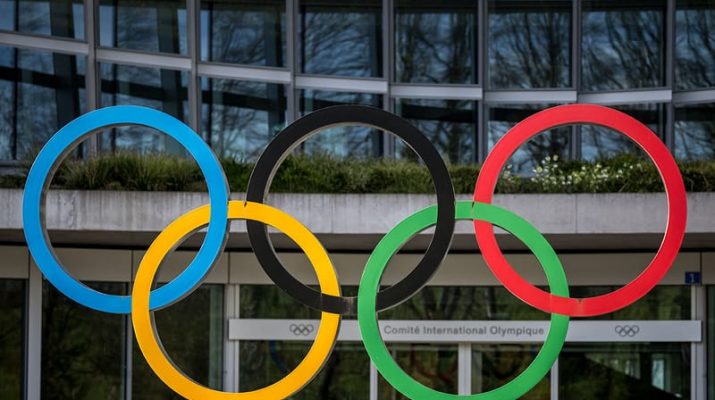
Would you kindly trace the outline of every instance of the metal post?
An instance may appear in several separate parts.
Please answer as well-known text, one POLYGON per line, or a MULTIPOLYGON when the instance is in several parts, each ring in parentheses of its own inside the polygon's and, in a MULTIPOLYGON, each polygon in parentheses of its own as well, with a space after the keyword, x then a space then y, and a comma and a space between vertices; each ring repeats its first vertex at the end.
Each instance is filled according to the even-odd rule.
POLYGON ((27 400, 40 400, 41 392, 41 380, 42 362, 41 358, 42 350, 42 301, 43 281, 42 274, 34 263, 29 262, 29 272, 27 297, 26 320, 26 341, 25 362, 25 394, 24 398, 27 400))
MULTIPOLYGON (((101 84, 96 57, 96 49, 98 45, 98 31, 96 26, 97 20, 97 0, 85 0, 84 5, 84 14, 85 36, 88 47, 88 51, 85 64, 85 77, 86 99, 85 106, 87 112, 97 109, 101 106, 99 101, 101 97, 101 84)), ((99 134, 89 136, 85 143, 84 156, 85 158, 97 156, 99 150, 99 134)))

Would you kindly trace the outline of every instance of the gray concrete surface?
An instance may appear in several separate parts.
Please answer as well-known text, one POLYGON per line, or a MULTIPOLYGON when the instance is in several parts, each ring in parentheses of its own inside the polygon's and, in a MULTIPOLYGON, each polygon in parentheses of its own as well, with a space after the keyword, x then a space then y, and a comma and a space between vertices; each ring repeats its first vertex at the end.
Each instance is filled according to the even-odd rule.
MULTIPOLYGON (((666 225, 666 199, 664 194, 624 194, 580 194, 574 195, 550 194, 498 195, 494 203, 510 210, 525 218, 562 248, 612 248, 622 246, 648 248, 657 247, 666 225), (589 242, 597 239, 601 241, 598 245, 589 242)), ((47 196, 46 211, 48 229, 52 232, 53 241, 70 244, 92 244, 145 245, 171 221, 187 211, 208 201, 205 193, 78 191, 50 191, 47 196)), ((305 224, 314 233, 327 241, 326 247, 341 248, 352 250, 370 246, 398 222, 412 213, 435 202, 434 196, 405 194, 271 194, 266 202, 289 213, 305 224)), ((713 247, 715 236, 715 193, 693 193, 688 196, 689 214, 686 247, 713 247)), ((0 193, 0 230, 0 242, 22 242, 21 190, 4 189, 0 193)), ((457 223, 455 246, 461 248, 474 241, 470 222, 457 223)), ((231 246, 245 247, 245 223, 233 222, 231 246)), ((416 249, 426 246, 431 236, 426 232, 410 244, 416 249)), ((235 194, 233 198, 242 199, 242 194, 235 194)), ((470 196, 459 196, 466 201, 470 196)))

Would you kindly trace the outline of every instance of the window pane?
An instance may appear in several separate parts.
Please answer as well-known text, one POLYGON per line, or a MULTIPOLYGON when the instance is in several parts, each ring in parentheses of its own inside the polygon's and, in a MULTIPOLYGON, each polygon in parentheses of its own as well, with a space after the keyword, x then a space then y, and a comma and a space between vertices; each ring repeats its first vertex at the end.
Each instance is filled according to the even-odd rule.
POLYGON ((286 126, 286 98, 284 86, 279 84, 266 83, 220 79, 202 78, 202 115, 204 136, 219 157, 228 157, 245 161, 255 161, 272 138, 286 126))
MULTIPOLYGON (((41 393, 42 399, 87 399, 123 399, 125 367, 124 356, 127 321, 125 316, 104 313, 89 309, 70 300, 45 280, 43 286, 42 355, 41 393)), ((85 283, 94 289, 104 293, 122 295, 126 294, 126 283, 103 283, 85 283)))
MULTIPOLYGON (((101 102, 103 107, 114 105, 139 105, 161 110, 188 124, 187 73, 178 71, 110 64, 101 64, 102 95, 101 102)), ((167 135, 151 129, 139 126, 124 126, 104 132, 101 136, 101 147, 103 151, 134 151, 144 153, 162 152, 183 154, 183 148, 175 141, 167 135)))
POLYGON ((602 0, 583 0, 582 5, 582 88, 589 91, 655 87, 664 86, 665 62, 665 18, 667 6, 665 0, 642 0, 626 2, 618 2, 602 0))
MULTIPOLYGON (((261 285, 247 284, 240 286, 240 318, 246 319, 320 319, 320 312, 312 308, 306 306, 294 299, 283 290, 275 285, 261 285)), ((357 296, 357 286, 344 286, 340 288, 343 296, 357 296)), ((345 315, 342 319, 356 319, 356 315, 345 315)), ((319 287, 315 285, 314 289, 319 291, 319 287)))
POLYGON ((686 160, 707 159, 715 159, 715 112, 715 103, 676 106, 675 111, 675 154, 677 158, 686 160))
POLYGON ((0 29, 9 30, 38 35, 47 35, 84 40, 84 8, 82 0, 54 0, 50 1, 34 0, 0 0, 0 29))
POLYGON ((415 0, 396 0, 395 33, 395 73, 397 82, 426 83, 445 83, 468 84, 476 82, 476 70, 478 6, 477 2, 415 0))
MULTIPOLYGON (((638 301, 623 309, 614 312, 591 318, 596 320, 691 320, 691 286, 670 286, 658 285, 638 301)), ((570 286, 570 293, 571 297, 583 298, 597 296, 612 292, 620 288, 620 286, 570 286)))
POLYGON ((84 58, 68 55, 37 51, 24 50, 0 46, 0 160, 17 160, 29 157, 37 152, 50 136, 81 113, 84 108, 84 58))
MULTIPOLYGON (((542 344, 474 344, 472 348, 472 365, 471 369, 472 393, 483 393, 500 387, 510 382, 520 374, 531 364, 541 348, 542 344)), ((537 385, 519 399, 536 400, 550 400, 550 374, 546 375, 537 385)))
MULTIPOLYGON (((407 119, 428 137, 444 157, 453 163, 476 163, 476 147, 477 111, 476 102, 465 100, 434 100, 412 99, 397 99, 395 105, 395 113, 407 119)), ((400 140, 396 140, 396 153, 398 158, 417 159, 417 155, 400 140)))
MULTIPOLYGON (((410 376, 424 385, 435 390, 452 394, 457 394, 458 388, 458 354, 457 345, 441 344, 388 344, 388 348, 399 366, 410 376)), ((393 400, 406 400, 409 399, 398 392, 378 374, 378 399, 393 400)))
POLYGON ((201 60, 279 67, 285 66, 285 1, 275 0, 253 1, 203 0, 202 4, 201 17, 201 60))
POLYGON ((490 84, 492 88, 554 88, 569 87, 571 83, 571 49, 572 5, 571 1, 548 0, 540 1, 510 0, 489 0, 489 70, 490 84))
MULTIPOLYGON (((594 160, 611 157, 621 154, 643 154, 639 147, 625 135, 606 128, 590 125, 584 125, 580 127, 581 131, 582 145, 581 149, 582 153, 582 158, 586 160, 594 160)), ((612 107, 628 114, 647 126, 656 134, 662 138, 665 128, 665 115, 662 104, 644 104, 617 106, 612 107)))
POLYGON ((187 54, 186 34, 186 0, 151 0, 147 1, 127 0, 99 0, 99 23, 100 45, 106 47, 114 47, 153 52, 174 53, 187 54))
POLYGON ((0 399, 22 399, 23 391, 24 361, 24 352, 26 281, 17 279, 0 279, 0 399))
MULTIPOLYGON (((321 154, 341 158, 367 158, 379 156, 382 152, 382 134, 379 130, 363 126, 348 126, 323 129, 303 143, 303 151, 307 154, 321 154)), ((302 90, 300 100, 300 110, 302 115, 330 106, 342 104, 358 104, 374 106, 378 108, 382 108, 382 96, 374 94, 320 91, 316 90, 302 90)))
POLYGON ((707 308, 708 312, 706 325, 707 343, 706 341, 707 357, 707 392, 708 390, 707 399, 711 400, 715 400, 715 286, 707 286, 707 308))
MULTIPOLYGON (((562 159, 570 158, 571 154, 570 148, 571 144, 571 127, 561 127, 538 134, 519 148, 511 157, 506 167, 513 173, 528 175, 534 173, 534 169, 543 161, 550 157, 557 156, 562 159)), ((502 136, 515 125, 531 115, 550 106, 551 105, 524 105, 494 104, 489 106, 488 138, 490 151, 502 136)))
POLYGON ((676 74, 676 89, 689 89, 715 86, 715 0, 678 0, 676 14, 676 42, 675 46, 676 56, 675 70, 676 74))
POLYGON ((674 399, 690 399, 690 343, 625 343, 579 344, 566 343, 559 359, 559 394, 561 398, 587 400, 674 399))
MULTIPOLYGON (((309 384, 290 399, 303 400, 321 399, 332 400, 368 400, 370 383, 369 372, 370 360, 361 342, 338 342, 335 346, 332 353, 319 373, 309 384)), ((241 392, 253 390, 270 385, 284 377, 302 361, 312 343, 304 342, 258 341, 240 341, 240 372, 239 383, 241 392)))
POLYGON ((359 2, 340 0, 329 2, 318 0, 301 1, 300 10, 299 35, 302 41, 301 48, 302 71, 309 74, 323 74, 348 76, 375 77, 382 75, 382 2, 378 0, 370 0, 359 2))
MULTIPOLYGON (((178 303, 154 313, 156 322, 156 330, 161 339, 161 343, 174 364, 186 375, 199 384, 218 390, 222 390, 223 364, 224 314, 224 285, 204 284, 178 303)), ((133 355, 132 398, 140 400, 174 399, 179 397, 158 378, 148 366, 135 340, 133 355)))

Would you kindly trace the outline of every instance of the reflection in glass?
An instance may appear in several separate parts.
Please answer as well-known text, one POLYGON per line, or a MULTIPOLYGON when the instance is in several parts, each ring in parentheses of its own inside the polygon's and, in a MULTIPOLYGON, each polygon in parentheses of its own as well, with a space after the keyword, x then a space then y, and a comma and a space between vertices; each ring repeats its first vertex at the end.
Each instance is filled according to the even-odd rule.
MULTIPOLYGON (((122 315, 114 315, 91 310, 70 300, 45 280, 43 286, 41 398, 50 400, 83 399, 87 400, 102 399, 124 399, 124 376, 125 371, 124 352, 127 318, 122 315)), ((92 288, 103 293, 121 295, 126 294, 127 288, 125 283, 85 283, 92 288)))
MULTIPOLYGON (((541 348, 542 344, 474 344, 472 348, 472 363, 471 372, 472 393, 483 393, 500 387, 510 382, 520 374, 531 364, 541 348)), ((550 382, 549 373, 537 385, 519 399, 534 400, 550 400, 550 382)))
POLYGON ((100 45, 106 47, 114 47, 152 52, 173 53, 187 54, 186 0, 150 0, 146 1, 126 0, 99 0, 99 27, 100 45))
MULTIPOLYGON (((397 99, 395 105, 395 113, 407 119, 426 135, 445 158, 454 163, 474 163, 476 159, 476 147, 477 111, 476 102, 465 100, 436 100, 414 99, 397 99)), ((396 140, 396 153, 398 158, 417 159, 417 155, 400 140, 396 140)))
POLYGON ((710 159, 715 159, 715 103, 708 103, 704 104, 698 104, 675 106, 675 154, 677 158, 685 160, 710 159))
POLYGON ((502 0, 489 0, 489 80, 492 88, 506 89, 517 88, 558 88, 571 86, 571 28, 572 2, 555 0, 546 1, 502 0))
POLYGON ((84 40, 84 8, 82 0, 0 0, 0 29, 7 30, 12 30, 27 34, 54 36, 84 40))
MULTIPOLYGON (((388 348, 399 366, 410 376, 424 385, 435 390, 452 394, 457 394, 458 388, 458 354, 457 345, 443 344, 388 344, 388 348)), ((407 398, 398 392, 378 374, 378 399, 393 400, 407 400, 407 398)))
MULTIPOLYGON (((261 285, 248 284, 240 286, 240 318, 252 319, 320 319, 320 312, 312 308, 305 306, 293 298, 280 288, 275 285, 261 285)), ((357 286, 341 286, 341 292, 343 296, 357 296, 357 286)), ((342 319, 356 319, 356 315, 345 315, 342 319)), ((320 291, 319 286, 312 286, 315 290, 320 291)))
MULTIPOLYGON (((535 168, 548 157, 557 156, 562 159, 570 158, 571 129, 567 126, 540 133, 524 144, 512 155, 506 167, 513 173, 528 175, 533 173, 535 168)), ((531 115, 550 106, 551 105, 525 105, 503 104, 491 104, 489 108, 488 135, 490 151, 503 135, 516 124, 531 115)))
POLYGON ((657 87, 664 86, 665 65, 665 18, 667 6, 667 0, 648 0, 624 2, 618 2, 603 0, 583 0, 582 5, 582 88, 589 91, 657 87))
MULTIPOLYGON (((619 154, 643 154, 639 147, 625 135, 606 128, 590 125, 585 125, 580 127, 582 144, 581 149, 583 159, 591 161, 615 156, 619 154)), ((662 104, 652 103, 642 104, 616 106, 611 107, 624 112, 625 112, 647 126, 657 135, 662 138, 665 128, 665 115, 662 104)))
POLYGON ((581 344, 566 343, 559 359, 559 397, 567 399, 596 400, 606 399, 613 400, 648 399, 690 399, 690 343, 615 343, 581 344))
MULTIPOLYGON (((103 107, 114 105, 140 105, 160 110, 188 123, 187 72, 111 64, 100 64, 102 93, 101 102, 103 107)), ((151 129, 139 126, 124 126, 109 130, 101 135, 101 151, 134 151, 142 153, 151 153, 162 152, 182 154, 183 150, 178 143, 165 134, 151 129)))
MULTIPOLYGON (((304 153, 314 155, 321 154, 341 158, 365 158, 376 157, 382 154, 382 134, 379 130, 363 126, 347 126, 324 129, 304 142, 302 146, 304 153)), ((343 104, 357 104, 373 106, 378 108, 382 108, 382 96, 374 94, 362 93, 334 92, 314 90, 302 90, 300 98, 301 116, 326 107, 343 104)))
MULTIPOLYGON (((223 366, 224 314, 224 290, 222 285, 205 283, 185 298, 169 307, 155 312, 156 331, 161 339, 163 347, 173 363, 187 376, 199 384, 218 390, 222 389, 223 366)), ((132 398, 139 400, 175 399, 179 397, 161 382, 147 364, 135 340, 133 348, 132 398)))
POLYGON ((283 85, 278 84, 220 79, 202 78, 202 120, 204 136, 219 157, 228 157, 245 161, 255 161, 274 135, 286 126, 286 97, 283 85))
MULTIPOLYGON (((334 350, 317 376, 305 387, 290 398, 298 400, 324 399, 329 400, 364 400, 369 398, 370 380, 369 376, 370 360, 361 342, 340 342, 335 345, 334 350)), ((284 377, 302 361, 312 343, 308 342, 270 341, 241 341, 239 351, 240 359, 239 363, 240 367, 239 383, 241 392, 253 390, 270 385, 284 377)))
POLYGON ((395 6, 395 67, 396 81, 415 83, 446 83, 465 84, 476 83, 476 71, 478 2, 446 1, 431 1, 397 0, 395 6))
POLYGON ((715 399, 715 286, 707 286, 707 308, 708 312, 706 326, 707 369, 707 399, 711 400, 715 399))
MULTIPOLYGON (((607 314, 591 318, 597 320, 691 320, 691 288, 687 286, 672 286, 658 285, 636 302, 623 309, 607 314)), ((570 291, 571 297, 583 298, 597 296, 612 292, 620 288, 620 286, 571 286, 570 291)))
POLYGON ((38 51, 24 50, 0 46, 0 160, 18 160, 30 157, 60 128, 82 113, 84 106, 84 57, 38 51))
POLYGON ((0 399, 22 399, 23 391, 24 361, 24 348, 26 281, 18 279, 0 279, 0 399))
POLYGON ((675 68, 676 89, 691 89, 715 86, 715 0, 678 0, 676 4, 676 26, 675 51, 676 55, 675 68))
POLYGON ((201 14, 201 59, 205 61, 213 61, 244 64, 281 67, 285 65, 285 1, 277 0, 264 0, 259 2, 248 0, 235 1, 223 0, 203 0, 201 14))
POLYGON ((382 0, 369 0, 358 2, 343 0, 328 2, 320 0, 306 0, 300 2, 299 37, 301 41, 301 59, 302 71, 309 74, 341 75, 346 76, 377 77, 382 75, 382 0))

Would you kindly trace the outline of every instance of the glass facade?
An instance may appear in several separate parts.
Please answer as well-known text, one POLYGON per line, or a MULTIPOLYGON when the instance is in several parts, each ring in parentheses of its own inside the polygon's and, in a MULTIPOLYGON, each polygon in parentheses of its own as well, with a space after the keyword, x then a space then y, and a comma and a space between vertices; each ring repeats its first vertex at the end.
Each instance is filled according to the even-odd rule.
MULTIPOLYGON (((401 115, 418 125, 451 163, 481 163, 493 144, 518 118, 548 106, 580 101, 614 106, 650 125, 680 159, 713 159, 706 108, 715 101, 712 90, 715 74, 715 2, 707 0, 643 0, 618 3, 604 0, 410 1, 249 1, 204 0, 198 2, 101 0, 93 11, 90 2, 0 0, 0 161, 12 163, 27 157, 49 134, 82 112, 113 104, 139 104, 167 111, 200 132, 222 156, 251 161, 280 129, 306 113, 331 104, 355 103, 376 106, 401 115), (45 117, 26 121, 27 104, 45 117), (94 23, 85 27, 88 15, 97 15, 94 23)), ((633 151, 633 144, 619 135, 598 127, 559 128, 523 146, 511 161, 513 171, 529 174, 547 156, 592 160, 633 151)), ((412 157, 400 141, 365 127, 346 127, 317 135, 301 148, 306 154, 323 153, 335 157, 412 157)), ((182 152, 157 133, 138 128, 118 127, 90 144, 90 151, 182 152)))
POLYGON ((26 296, 26 281, 19 279, 0 279, 0 399, 22 399, 24 380, 24 364, 25 332, 24 325, 26 296))

